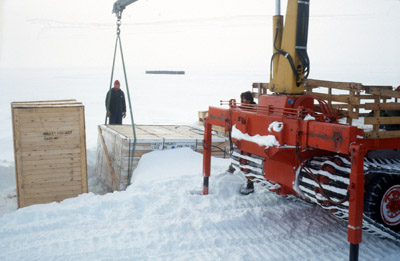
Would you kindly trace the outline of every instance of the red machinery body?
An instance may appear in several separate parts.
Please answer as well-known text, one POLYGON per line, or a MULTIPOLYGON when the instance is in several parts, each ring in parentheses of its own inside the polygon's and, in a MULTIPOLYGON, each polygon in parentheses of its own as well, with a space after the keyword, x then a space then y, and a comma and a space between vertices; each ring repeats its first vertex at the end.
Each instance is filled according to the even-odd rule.
POLYGON ((238 105, 234 100, 230 100, 228 109, 210 107, 208 116, 205 121, 205 139, 203 165, 204 186, 203 194, 208 194, 208 179, 210 175, 210 167, 211 153, 208 144, 211 144, 211 125, 223 126, 232 133, 232 139, 237 149, 246 155, 254 155, 264 158, 263 173, 265 179, 278 185, 276 192, 282 195, 293 194, 298 194, 295 187, 296 173, 304 161, 313 157, 337 154, 348 155, 351 160, 350 184, 347 189, 349 196, 348 241, 353 244, 361 243, 363 210, 364 186, 364 176, 363 163, 367 151, 381 149, 394 149, 400 147, 400 139, 363 139, 363 130, 356 127, 337 123, 316 114, 310 119, 306 118, 308 113, 312 113, 313 99, 308 99, 283 96, 260 96, 259 106, 245 105, 238 105), (281 128, 277 131, 270 127, 274 122, 280 124, 281 128))

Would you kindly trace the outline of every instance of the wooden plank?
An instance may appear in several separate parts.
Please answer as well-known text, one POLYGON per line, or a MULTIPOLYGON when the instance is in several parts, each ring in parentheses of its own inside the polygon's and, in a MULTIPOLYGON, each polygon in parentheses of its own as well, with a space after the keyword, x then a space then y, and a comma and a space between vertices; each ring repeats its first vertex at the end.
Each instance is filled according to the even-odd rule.
POLYGON ((111 176, 114 184, 113 184, 116 191, 118 185, 117 183, 115 174, 113 168, 111 164, 111 162, 106 145, 103 137, 101 128, 98 125, 98 130, 99 134, 103 149, 105 156, 106 156, 107 164, 111 173, 111 176))
POLYGON ((15 104, 14 108, 20 109, 39 108, 64 108, 71 107, 75 108, 79 106, 83 106, 82 103, 77 102, 77 103, 59 104, 21 104, 15 104))
POLYGON ((78 157, 67 157, 55 159, 51 159, 31 160, 24 160, 22 164, 23 168, 31 166, 39 166, 43 165, 48 166, 56 164, 75 163, 81 163, 81 159, 79 155, 78 157))
POLYGON ((363 90, 363 86, 361 83, 347 82, 338 82, 319 80, 311 79, 307 79, 305 85, 305 86, 313 88, 323 87, 339 89, 346 90, 363 90))
MULTIPOLYGON (((376 95, 370 94, 362 94, 361 96, 360 94, 360 99, 365 100, 374 100, 374 99, 376 95)), ((386 100, 386 98, 382 98, 382 97, 380 98, 386 100)))
POLYGON ((78 108, 74 106, 73 107, 59 108, 13 108, 19 110, 20 116, 22 118, 27 118, 32 117, 32 115, 43 117, 47 117, 48 113, 51 118, 51 115, 56 115, 54 114, 60 113, 60 115, 71 115, 71 113, 78 113, 78 108))
MULTIPOLYGON (((366 93, 372 94, 383 97, 396 98, 400 98, 400 92, 398 91, 388 90, 390 89, 380 87, 372 86, 365 86, 365 89, 366 93)), ((391 87, 390 87, 391 89, 393 88, 391 87)))
MULTIPOLYGON (((56 140, 61 138, 76 137, 80 137, 80 132, 79 130, 66 127, 67 128, 61 128, 53 129, 55 128, 47 129, 36 129, 36 131, 30 131, 25 129, 25 130, 21 132, 21 138, 23 138, 26 140, 32 139, 33 140, 43 140, 41 141, 56 140)), ((43 145, 47 144, 43 141, 43 145)))
POLYGON ((64 153, 56 154, 44 156, 42 155, 36 155, 22 156, 23 163, 24 162, 36 161, 49 160, 55 160, 69 158, 80 158, 80 153, 71 153, 67 151, 64 153))
POLYGON ((30 197, 30 195, 41 195, 50 194, 59 195, 59 192, 68 191, 75 191, 79 193, 81 193, 81 185, 79 184, 69 184, 64 186, 58 187, 54 187, 34 188, 25 188, 25 193, 26 197, 30 197))
POLYGON ((400 110, 400 103, 377 103, 379 104, 371 103, 366 103, 364 106, 365 109, 372 110, 400 110))
POLYGON ((79 166, 77 167, 69 168, 51 168, 34 170, 30 170, 25 173, 24 174, 23 180, 25 180, 42 179, 40 178, 46 179, 52 177, 58 178, 61 177, 77 177, 77 175, 81 175, 81 167, 79 166))
POLYGON ((81 185, 83 194, 88 192, 88 183, 87 166, 87 162, 86 141, 86 133, 85 120, 84 107, 80 107, 79 111, 80 115, 80 125, 79 123, 80 129, 80 138, 81 136, 80 142, 81 148, 80 146, 81 152, 81 163, 82 173, 81 171, 82 177, 82 181, 83 181, 81 185))
POLYGON ((364 134, 364 138, 369 139, 376 139, 393 138, 400 138, 400 131, 379 131, 377 132, 365 132, 364 134))
POLYGON ((23 172, 28 172, 38 170, 42 170, 54 168, 70 168, 81 167, 81 162, 72 162, 68 163, 53 163, 45 165, 35 165, 23 166, 22 169, 23 172))
MULTIPOLYGON (((65 121, 61 122, 53 121, 49 121, 47 122, 24 122, 19 124, 21 124, 21 128, 38 128, 40 129, 36 131, 38 132, 42 132, 44 128, 45 129, 49 129, 63 127, 68 127, 75 126, 79 127, 79 121, 65 121)), ((53 130, 48 130, 51 131, 53 130)))
POLYGON ((55 193, 52 192, 48 193, 42 193, 44 194, 37 193, 29 194, 29 197, 25 197, 27 202, 31 202, 34 204, 38 204, 39 202, 38 201, 46 200, 50 200, 45 203, 48 203, 54 201, 62 201, 68 198, 72 198, 77 196, 81 194, 79 190, 73 189, 75 190, 65 191, 59 191, 55 193))
POLYGON ((40 144, 45 142, 48 143, 54 143, 58 144, 63 143, 69 144, 67 143, 74 143, 79 144, 80 139, 80 135, 59 135, 55 134, 57 135, 45 135, 41 137, 30 137, 22 136, 21 134, 21 141, 25 146, 27 142, 28 143, 33 143, 35 147, 35 142, 37 142, 40 144))
POLYGON ((32 127, 34 128, 29 127, 25 127, 21 130, 21 134, 25 137, 40 137, 52 135, 60 135, 75 134, 79 134, 80 130, 76 127, 71 127, 71 125, 69 126, 52 127, 49 131, 49 128, 37 127, 32 127))
POLYGON ((31 116, 33 117, 27 118, 23 118, 19 121, 22 123, 36 123, 59 122, 79 122, 79 115, 69 115, 62 116, 58 114, 57 114, 52 117, 42 117, 34 115, 31 116))
POLYGON ((68 150, 69 153, 73 153, 80 152, 79 146, 76 144, 61 144, 58 146, 49 146, 38 148, 36 147, 24 148, 24 151, 22 153, 23 156, 38 155, 43 155, 41 156, 47 155, 51 155, 56 154, 65 153, 65 150, 68 150), (76 147, 72 149, 68 147, 76 147), (62 147, 66 146, 65 147, 65 148, 62 147))
POLYGON ((65 99, 63 100, 51 100, 33 101, 16 101, 11 103, 12 107, 15 106, 17 106, 21 104, 26 104, 43 103, 65 103, 76 102, 76 100, 74 99, 65 99))
POLYGON ((74 117, 78 115, 79 117, 78 110, 74 108, 67 108, 69 109, 59 110, 54 109, 48 110, 44 110, 33 112, 29 112, 28 114, 26 109, 22 110, 23 109, 18 109, 24 113, 20 114, 20 119, 23 121, 29 121, 32 117, 36 119, 36 118, 45 119, 49 118, 70 117, 74 117))
POLYGON ((32 191, 36 190, 40 192, 41 191, 45 191, 47 188, 58 189, 57 191, 59 191, 59 188, 72 187, 81 187, 81 180, 69 180, 65 181, 55 181, 51 182, 31 183, 24 183, 24 189, 27 191, 32 191))
POLYGON ((310 94, 324 100, 340 102, 349 104, 350 103, 359 104, 360 102, 360 98, 358 97, 351 97, 348 95, 332 95, 321 93, 312 92, 310 94))
POLYGON ((18 208, 19 208, 25 205, 24 200, 25 196, 22 187, 23 176, 21 164, 22 163, 21 156, 20 135, 20 131, 19 120, 20 116, 18 110, 12 110, 13 135, 14 151, 15 164, 16 180, 17 193, 18 203, 18 208))
MULTIPOLYGON (((140 157, 147 153, 154 151, 155 150, 150 150, 140 151, 136 150, 134 156, 136 157, 140 157)), ((130 155, 131 154, 124 153, 121 155, 126 156, 130 155)))
POLYGON ((364 119, 364 124, 400 124, 400 117, 367 117, 365 118, 364 119))
POLYGON ((25 185, 30 184, 38 184, 56 182, 62 182, 77 181, 81 182, 81 174, 79 170, 78 172, 74 173, 74 176, 68 176, 63 173, 62 172, 60 176, 49 176, 48 173, 46 177, 46 175, 39 175, 25 176, 23 181, 25 185))

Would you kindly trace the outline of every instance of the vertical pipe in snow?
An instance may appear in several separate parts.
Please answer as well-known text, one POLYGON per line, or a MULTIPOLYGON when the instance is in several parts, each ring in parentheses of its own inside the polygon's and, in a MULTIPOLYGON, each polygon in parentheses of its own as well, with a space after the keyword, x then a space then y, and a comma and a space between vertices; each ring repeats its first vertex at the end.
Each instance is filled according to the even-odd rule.
POLYGON ((211 153, 212 135, 211 130, 212 132, 212 127, 208 120, 208 117, 204 117, 204 126, 205 128, 204 133, 203 154, 203 195, 208 195, 209 191, 209 181, 211 166, 211 153))
POLYGON ((275 15, 280 15, 280 0, 276 0, 275 11, 275 15))

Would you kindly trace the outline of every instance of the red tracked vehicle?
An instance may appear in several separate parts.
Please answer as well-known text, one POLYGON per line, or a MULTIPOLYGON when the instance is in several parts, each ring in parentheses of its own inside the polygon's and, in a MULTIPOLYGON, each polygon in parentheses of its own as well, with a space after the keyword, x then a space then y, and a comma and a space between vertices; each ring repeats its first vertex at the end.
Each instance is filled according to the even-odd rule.
POLYGON ((358 260, 358 247, 362 240, 362 229, 395 240, 400 240, 400 155, 397 151, 400 147, 400 105, 392 98, 400 98, 400 93, 387 86, 367 86, 357 83, 332 82, 307 79, 309 71, 309 61, 307 53, 307 43, 309 8, 310 1, 288 0, 285 27, 279 10, 280 1, 277 0, 277 13, 274 17, 273 55, 271 61, 271 78, 269 84, 258 84, 258 87, 266 87, 273 93, 268 95, 260 95, 258 105, 239 104, 234 100, 225 103, 229 108, 210 107, 205 123, 203 162, 203 195, 208 194, 211 157, 211 133, 212 125, 224 126, 232 142, 231 151, 233 166, 247 175, 270 184, 270 189, 282 195, 295 195, 315 203, 339 217, 348 221, 348 240, 350 244, 350 260, 358 260), (373 125, 368 131, 354 124, 362 114, 360 109, 371 111, 364 120, 364 124, 373 125), (327 87, 327 93, 318 93, 314 90, 318 87, 327 87), (339 89, 349 93, 335 95, 331 89, 339 89))

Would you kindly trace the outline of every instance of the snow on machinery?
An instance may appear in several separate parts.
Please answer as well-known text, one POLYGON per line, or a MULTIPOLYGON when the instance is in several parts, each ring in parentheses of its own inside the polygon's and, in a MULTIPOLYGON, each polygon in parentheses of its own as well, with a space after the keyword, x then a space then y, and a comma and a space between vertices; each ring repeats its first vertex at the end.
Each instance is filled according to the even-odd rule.
POLYGON ((224 103, 230 108, 210 107, 205 123, 203 159, 203 194, 207 196, 210 173, 211 155, 211 125, 223 126, 230 134, 233 165, 247 175, 262 179, 270 185, 270 189, 281 195, 296 195, 304 199, 315 203, 348 222, 348 240, 350 244, 350 260, 358 260, 358 251, 362 238, 362 229, 395 240, 400 240, 400 154, 396 152, 400 147, 400 117, 383 117, 383 111, 395 114, 400 108, 399 104, 385 101, 400 97, 392 87, 378 86, 366 86, 356 83, 332 82, 307 79, 309 72, 309 61, 307 53, 307 44, 309 9, 310 1, 288 0, 285 26, 280 11, 280 1, 276 0, 276 14, 273 19, 273 55, 271 61, 271 73, 268 88, 273 94, 260 96, 258 105, 239 104, 234 100, 224 103), (360 116, 360 108, 371 110, 370 117, 364 119, 364 124, 373 124, 373 129, 369 132, 351 124, 360 116), (318 94, 313 92, 313 87, 329 87, 329 94, 318 94), (349 95, 333 95, 330 91, 334 88, 348 91, 349 95), (342 104, 331 104, 334 98, 342 104), (363 99, 370 102, 361 104, 363 99))

